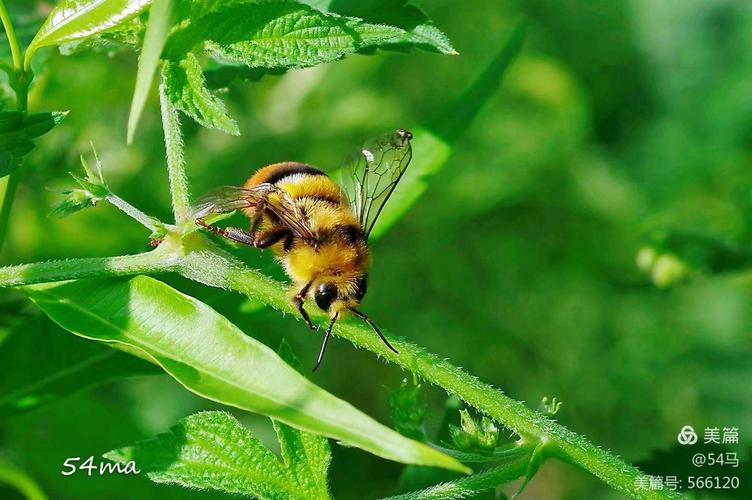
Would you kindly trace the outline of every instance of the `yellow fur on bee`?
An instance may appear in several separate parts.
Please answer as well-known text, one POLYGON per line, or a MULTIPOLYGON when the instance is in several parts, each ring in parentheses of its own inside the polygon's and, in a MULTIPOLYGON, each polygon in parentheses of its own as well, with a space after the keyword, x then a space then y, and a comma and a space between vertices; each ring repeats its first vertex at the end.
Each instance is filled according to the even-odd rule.
POLYGON ((294 174, 284 178, 284 182, 280 182, 276 185, 284 190, 294 199, 306 197, 318 197, 328 199, 335 203, 341 203, 344 197, 341 188, 327 176, 321 175, 294 174))
POLYGON ((356 247, 338 242, 333 242, 321 246, 317 249, 307 245, 302 245, 296 248, 281 259, 286 272, 295 282, 309 282, 316 278, 326 277, 331 279, 341 278, 345 280, 350 279, 365 271, 368 263, 368 255, 358 251, 356 247))

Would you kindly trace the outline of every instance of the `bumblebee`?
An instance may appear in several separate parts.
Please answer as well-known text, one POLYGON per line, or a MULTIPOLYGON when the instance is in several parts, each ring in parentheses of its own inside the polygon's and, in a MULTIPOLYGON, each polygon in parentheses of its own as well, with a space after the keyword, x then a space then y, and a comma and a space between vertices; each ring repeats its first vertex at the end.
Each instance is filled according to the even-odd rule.
POLYGON ((329 315, 330 319, 314 369, 321 365, 335 321, 350 313, 366 322, 392 351, 397 352, 369 317, 357 309, 367 291, 367 275, 372 260, 367 240, 385 206, 412 159, 411 132, 401 129, 395 132, 368 140, 342 170, 342 181, 340 185, 318 168, 298 162, 275 163, 259 169, 241 187, 225 186, 211 192, 199 199, 194 208, 195 223, 210 231, 235 242, 261 249, 271 248, 292 282, 291 293, 293 303, 311 329, 315 329, 304 306, 306 298, 312 295, 316 305, 329 315), (239 210, 251 220, 249 230, 233 227, 219 227, 206 222, 207 217, 239 210))

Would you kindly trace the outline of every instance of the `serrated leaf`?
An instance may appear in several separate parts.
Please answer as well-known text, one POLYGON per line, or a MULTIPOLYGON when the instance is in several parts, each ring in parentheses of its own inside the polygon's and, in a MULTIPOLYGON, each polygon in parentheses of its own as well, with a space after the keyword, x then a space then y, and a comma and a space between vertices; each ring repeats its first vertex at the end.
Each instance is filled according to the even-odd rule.
POLYGON ((130 110, 127 129, 127 143, 131 144, 151 86, 169 30, 173 1, 169 0, 154 0, 154 4, 149 12, 149 19, 139 60, 135 88, 130 110))
POLYGON ((49 112, 26 115, 17 111, 11 112, 0 112, 0 177, 7 175, 17 169, 20 165, 22 158, 34 148, 33 139, 37 138, 49 131, 65 117, 67 113, 63 112, 49 112))
MULTIPOLYGON (((331 452, 328 440, 322 436, 307 432, 303 432, 275 420, 272 420, 279 444, 283 460, 299 484, 309 492, 309 498, 329 498, 327 476, 329 465, 331 461, 331 452)), ((302 373, 302 365, 287 342, 283 340, 278 351, 281 358, 297 371, 302 373)))
POLYGON ((238 125, 228 114, 225 106, 222 100, 208 90, 204 76, 197 59, 193 54, 189 52, 184 59, 178 62, 165 61, 162 71, 162 77, 167 96, 177 109, 191 117, 203 126, 220 130, 233 135, 239 135, 238 125))
POLYGON ((84 337, 111 343, 152 360, 191 391, 211 400, 263 414, 300 429, 327 436, 391 460, 443 467, 464 472, 468 469, 446 455, 398 434, 312 383, 281 360, 279 356, 263 344, 248 336, 208 306, 150 277, 138 276, 130 279, 101 279, 32 286, 23 289, 44 312, 65 329, 84 337))
POLYGON ((300 487, 291 471, 267 448, 233 417, 226 412, 199 412, 186 418, 172 428, 170 433, 158 435, 155 439, 142 441, 132 446, 113 450, 103 455, 108 459, 124 463, 134 461, 138 469, 153 481, 160 483, 170 483, 192 488, 217 490, 267 499, 309 498, 305 489, 300 487))
POLYGON ((152 0, 63 0, 52 10, 44 23, 31 42, 25 54, 25 62, 27 66, 35 52, 41 47, 61 44, 83 39, 112 29, 136 16, 150 4, 152 0))
POLYGON ((187 53, 203 49, 220 60, 252 67, 275 68, 300 68, 337 60, 348 54, 361 50, 394 44, 411 43, 411 34, 400 28, 386 25, 366 23, 359 19, 324 13, 305 5, 289 2, 269 2, 236 1, 214 3, 212 8, 204 9, 202 17, 197 20, 193 18, 179 29, 172 33, 165 49, 166 58, 180 61, 187 53))
POLYGON ((302 0, 301 2, 323 12, 335 12, 339 14, 361 18, 368 21, 394 26, 404 29, 408 34, 409 42, 425 50, 452 55, 458 54, 448 37, 430 21, 423 11, 412 5, 405 5, 407 0, 394 0, 386 2, 382 0, 370 0, 348 3, 342 3, 331 0, 302 0))

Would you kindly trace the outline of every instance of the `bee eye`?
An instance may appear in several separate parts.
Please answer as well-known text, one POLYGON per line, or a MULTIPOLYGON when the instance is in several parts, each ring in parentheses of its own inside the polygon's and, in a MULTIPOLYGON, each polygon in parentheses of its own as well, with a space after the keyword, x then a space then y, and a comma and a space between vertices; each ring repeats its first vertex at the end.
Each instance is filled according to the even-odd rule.
POLYGON ((331 283, 323 283, 315 290, 314 297, 316 303, 319 308, 327 312, 333 301, 337 298, 337 289, 335 285, 331 283))

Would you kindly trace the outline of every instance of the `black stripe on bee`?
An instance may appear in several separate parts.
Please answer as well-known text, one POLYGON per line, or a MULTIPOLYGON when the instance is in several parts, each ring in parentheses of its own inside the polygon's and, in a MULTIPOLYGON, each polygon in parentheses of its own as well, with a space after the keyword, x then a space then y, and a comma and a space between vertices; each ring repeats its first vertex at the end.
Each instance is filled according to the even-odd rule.
POLYGON ((270 184, 274 184, 286 177, 296 174, 303 174, 315 176, 326 175, 324 172, 310 165, 299 163, 291 163, 280 167, 270 174, 270 176, 263 181, 270 184))
POLYGON ((316 195, 310 195, 302 196, 297 200, 310 200, 318 202, 323 202, 336 207, 342 205, 342 199, 329 196, 322 194, 316 195))
POLYGON ((347 243, 351 244, 355 244, 362 241, 365 241, 365 234, 360 226, 356 225, 335 225, 332 229, 332 233, 340 235, 347 243))

